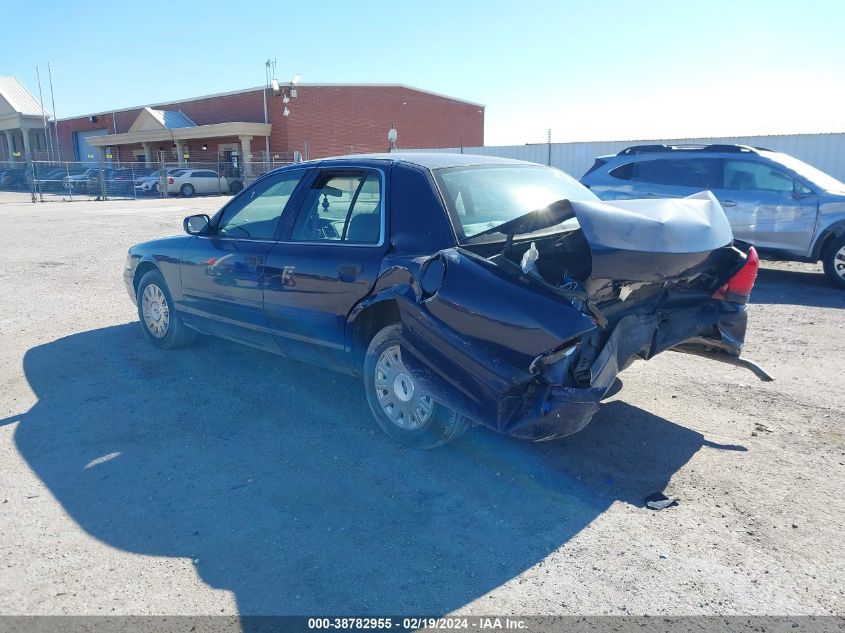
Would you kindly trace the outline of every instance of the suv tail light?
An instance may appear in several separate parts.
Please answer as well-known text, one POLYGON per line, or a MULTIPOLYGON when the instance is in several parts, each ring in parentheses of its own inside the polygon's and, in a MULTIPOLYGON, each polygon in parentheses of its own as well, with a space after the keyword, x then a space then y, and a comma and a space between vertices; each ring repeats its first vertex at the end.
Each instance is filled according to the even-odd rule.
POLYGON ((169 184, 173 184, 175 183, 175 179, 172 177, 168 177, 167 183, 169 184))
POLYGON ((713 294, 714 299, 715 298, 743 304, 747 302, 749 298, 757 277, 759 268, 759 257, 755 248, 752 245, 749 249, 745 263, 741 269, 723 286, 713 294))

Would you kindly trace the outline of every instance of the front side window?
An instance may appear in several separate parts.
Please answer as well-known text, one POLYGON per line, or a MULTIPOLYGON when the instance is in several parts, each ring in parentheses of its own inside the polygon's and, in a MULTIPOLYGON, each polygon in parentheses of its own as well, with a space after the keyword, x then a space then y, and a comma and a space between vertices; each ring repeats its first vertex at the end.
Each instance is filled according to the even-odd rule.
POLYGON ((382 229, 381 198, 381 180, 378 173, 370 171, 346 171, 342 172, 325 172, 318 177, 306 194, 294 224, 291 236, 292 241, 317 241, 368 244, 378 244, 381 240, 382 229))
POLYGON ((300 170, 275 175, 258 181, 230 203, 224 211, 217 228, 218 235, 237 238, 272 239, 282 213, 297 185, 305 172, 300 170))
POLYGON ((487 231, 527 213, 547 206, 560 200, 597 201, 598 197, 577 181, 560 170, 540 166, 496 165, 447 168, 434 171, 435 178, 449 208, 450 213, 457 222, 456 231, 462 239, 487 231))
POLYGON ((726 189, 737 191, 762 191, 778 193, 794 193, 794 179, 786 173, 767 164, 747 161, 731 160, 726 160, 724 167, 724 185, 726 189))

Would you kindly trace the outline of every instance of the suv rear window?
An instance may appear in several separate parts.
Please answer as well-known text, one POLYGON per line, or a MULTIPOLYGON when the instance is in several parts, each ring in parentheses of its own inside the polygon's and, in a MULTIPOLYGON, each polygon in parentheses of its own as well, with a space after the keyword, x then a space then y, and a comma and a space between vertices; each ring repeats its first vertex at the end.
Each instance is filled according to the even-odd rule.
POLYGON ((609 175, 618 179, 655 184, 687 187, 697 189, 713 189, 721 187, 721 167, 720 160, 716 158, 674 158, 672 159, 657 159, 638 161, 624 164, 610 171, 609 175))

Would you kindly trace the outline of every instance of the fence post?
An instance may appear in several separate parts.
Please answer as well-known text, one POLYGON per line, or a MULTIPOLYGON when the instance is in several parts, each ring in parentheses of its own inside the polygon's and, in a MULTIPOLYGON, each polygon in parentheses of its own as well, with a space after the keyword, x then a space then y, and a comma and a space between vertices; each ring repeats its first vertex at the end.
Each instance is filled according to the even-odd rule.
POLYGON ((164 151, 159 149, 159 185, 158 187, 159 197, 162 198, 166 197, 166 182, 167 180, 166 169, 164 161, 164 151))
POLYGON ((130 186, 132 190, 133 195, 133 199, 137 200, 137 191, 135 187, 135 182, 134 161, 131 164, 131 175, 130 186))
MULTIPOLYGON (((72 191, 73 189, 72 184, 70 181, 69 164, 67 161, 65 164, 66 170, 66 174, 68 179, 67 184, 67 188, 69 196, 69 201, 73 202, 73 196, 72 191)), ((63 181, 62 185, 63 187, 65 183, 63 181)))
POLYGON ((104 155, 104 149, 99 147, 98 158, 98 174, 100 193, 98 200, 106 201, 107 195, 104 168, 105 170, 104 155))
MULTIPOLYGON (((35 163, 31 156, 27 155, 26 161, 28 166, 29 175, 28 179, 30 184, 31 200, 32 203, 36 203, 37 199, 36 192, 35 163)), ((28 132, 24 131, 24 135, 28 132)))

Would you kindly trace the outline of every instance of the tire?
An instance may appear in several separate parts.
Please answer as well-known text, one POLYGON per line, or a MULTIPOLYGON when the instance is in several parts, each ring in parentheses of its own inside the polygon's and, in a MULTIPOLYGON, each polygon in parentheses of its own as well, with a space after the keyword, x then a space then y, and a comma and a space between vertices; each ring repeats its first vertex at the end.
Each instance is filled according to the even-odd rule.
POLYGON ((187 183, 180 186, 180 194, 184 197, 192 197, 195 193, 195 189, 193 185, 187 183))
POLYGON ((845 234, 833 240, 833 241, 826 246, 823 256, 823 264, 825 273, 831 283, 835 286, 841 289, 845 289, 845 234))
POLYGON ((239 192, 243 189, 243 185, 239 180, 238 182, 237 180, 230 183, 229 186, 230 193, 235 194, 239 192))
POLYGON ((401 362, 399 347, 401 324, 393 324, 382 329, 373 338, 368 347, 364 362, 364 379, 365 393, 372 412, 380 428, 392 439, 411 448, 428 449, 437 447, 459 438, 470 426, 469 420, 427 396, 415 392, 413 382, 401 362), (396 418, 391 417, 385 407, 392 407, 400 415, 396 418), (410 400, 399 397, 400 389, 410 400))
POLYGON ((155 346, 164 349, 174 349, 187 346, 194 342, 198 333, 185 325, 177 311, 173 309, 173 302, 165 281, 160 273, 156 270, 145 273, 138 284, 137 299, 137 307, 140 324, 147 339, 155 346))

